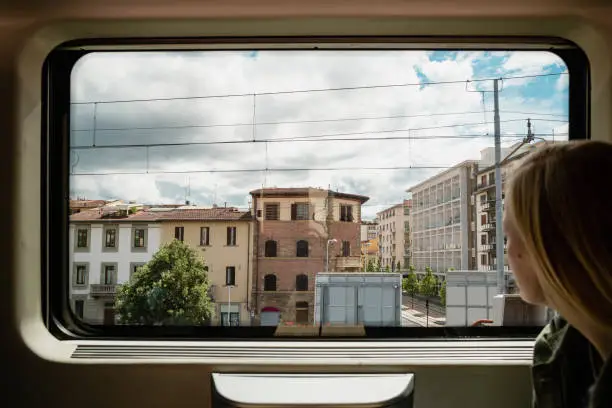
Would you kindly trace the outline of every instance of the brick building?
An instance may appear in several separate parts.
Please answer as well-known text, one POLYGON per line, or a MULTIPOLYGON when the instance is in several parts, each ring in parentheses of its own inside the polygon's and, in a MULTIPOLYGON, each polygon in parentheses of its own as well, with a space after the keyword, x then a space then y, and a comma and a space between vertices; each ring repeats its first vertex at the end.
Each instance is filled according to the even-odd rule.
POLYGON ((279 320, 300 323, 312 323, 314 304, 314 279, 317 272, 325 271, 328 262, 330 271, 360 271, 360 241, 361 205, 370 198, 363 196, 313 188, 267 188, 251 191, 255 216, 253 255, 256 260, 253 264, 253 309, 261 325, 276 325, 279 320))

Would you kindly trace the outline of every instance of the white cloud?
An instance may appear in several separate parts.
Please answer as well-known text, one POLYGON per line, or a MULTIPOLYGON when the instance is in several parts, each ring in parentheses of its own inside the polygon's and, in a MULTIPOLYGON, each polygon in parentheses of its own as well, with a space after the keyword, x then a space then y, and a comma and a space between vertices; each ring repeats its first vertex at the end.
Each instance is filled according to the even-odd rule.
MULTIPOLYGON (((492 137, 448 140, 438 136, 492 135, 493 124, 449 127, 443 126, 492 121, 492 113, 484 112, 480 93, 466 91, 464 81, 456 84, 398 87, 256 96, 256 122, 304 121, 391 116, 412 116, 393 119, 257 125, 255 135, 258 140, 335 134, 373 132, 366 134, 335 136, 342 141, 322 141, 332 136, 306 142, 267 143, 256 143, 200 145, 121 149, 81 150, 74 171, 84 173, 133 171, 179 171, 201 170, 351 168, 343 171, 320 171, 220 173, 194 173, 189 176, 192 200, 203 206, 214 202, 248 206, 248 192, 266 182, 268 186, 329 186, 372 197, 364 209, 365 216, 372 216, 385 205, 400 201, 408 187, 434 174, 437 170, 363 170, 367 167, 398 167, 434 165, 452 165, 467 159, 478 159, 480 149, 492 145, 492 137), (384 140, 390 137, 409 136, 431 138, 427 140, 384 140), (408 132, 388 132, 397 129, 415 129, 408 132)), ((455 60, 430 61, 427 53, 414 51, 352 52, 311 51, 307 52, 259 52, 254 59, 241 52, 117 54, 92 54, 82 60, 74 71, 73 101, 103 101, 212 95, 248 94, 242 97, 100 104, 96 106, 96 144, 126 144, 143 145, 154 143, 242 141, 252 140, 253 93, 388 84, 419 83, 418 69, 431 81, 463 81, 474 76, 474 61, 486 58, 482 52, 461 52, 455 60), (203 126, 178 129, 159 129, 164 126, 203 126), (137 127, 158 129, 105 130, 100 129, 137 127), (203 127, 220 124, 245 126, 203 127)), ((151 174, 147 175, 74 176, 72 191, 92 198, 114 196, 146 202, 175 202, 184 199, 187 174, 151 174)), ((502 132, 520 137, 526 130, 526 115, 508 112, 558 113, 557 100, 504 95, 500 96, 502 132)), ((561 61, 551 53, 511 53, 499 69, 509 75, 544 72, 544 68, 561 61)), ((73 133, 73 144, 92 145, 94 109, 92 105, 74 105, 72 127, 86 130, 73 133)), ((531 114, 539 132, 547 133, 560 123, 539 121, 531 114)), ((486 94, 486 112, 492 109, 492 94, 486 94)))

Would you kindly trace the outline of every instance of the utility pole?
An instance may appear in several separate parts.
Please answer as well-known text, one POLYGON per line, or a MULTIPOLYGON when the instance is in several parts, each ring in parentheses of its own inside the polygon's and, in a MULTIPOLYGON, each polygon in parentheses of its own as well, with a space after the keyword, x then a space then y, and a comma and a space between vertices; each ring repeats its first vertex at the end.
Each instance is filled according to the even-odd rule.
POLYGON ((497 273, 497 278, 498 294, 505 294, 504 258, 504 243, 502 227, 502 186, 501 163, 501 134, 499 108, 499 79, 494 79, 494 128, 495 150, 495 195, 496 223, 496 251, 497 273))

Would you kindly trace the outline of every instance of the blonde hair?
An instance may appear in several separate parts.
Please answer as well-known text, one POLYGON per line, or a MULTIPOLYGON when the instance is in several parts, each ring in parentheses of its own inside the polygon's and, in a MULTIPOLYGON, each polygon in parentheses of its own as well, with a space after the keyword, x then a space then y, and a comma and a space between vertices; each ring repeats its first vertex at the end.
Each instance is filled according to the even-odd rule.
POLYGON ((528 255, 533 262, 546 297, 556 304, 564 302, 581 315, 595 323, 612 328, 612 144, 592 141, 581 141, 542 146, 528 156, 519 166, 512 176, 507 194, 508 214, 525 246, 528 255))

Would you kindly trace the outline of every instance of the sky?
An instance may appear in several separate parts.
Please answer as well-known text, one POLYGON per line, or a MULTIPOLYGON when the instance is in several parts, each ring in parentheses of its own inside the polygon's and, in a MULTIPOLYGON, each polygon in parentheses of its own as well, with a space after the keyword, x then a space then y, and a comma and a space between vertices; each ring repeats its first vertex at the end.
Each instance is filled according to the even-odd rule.
POLYGON ((72 71, 70 194, 89 199, 123 199, 149 204, 184 203, 186 198, 198 206, 229 205, 247 209, 250 201, 249 191, 264 187, 321 187, 370 197, 362 208, 365 220, 408 197, 406 189, 466 159, 479 160, 481 149, 493 146, 493 82, 478 79, 501 78, 499 95, 502 147, 513 145, 525 136, 529 117, 537 137, 559 140, 567 140, 568 88, 569 74, 563 60, 549 52, 413 51, 246 50, 232 51, 91 53, 79 60, 72 71))

